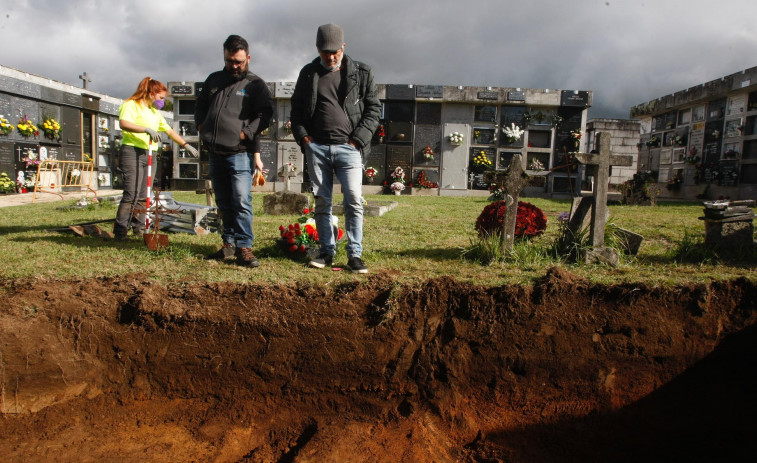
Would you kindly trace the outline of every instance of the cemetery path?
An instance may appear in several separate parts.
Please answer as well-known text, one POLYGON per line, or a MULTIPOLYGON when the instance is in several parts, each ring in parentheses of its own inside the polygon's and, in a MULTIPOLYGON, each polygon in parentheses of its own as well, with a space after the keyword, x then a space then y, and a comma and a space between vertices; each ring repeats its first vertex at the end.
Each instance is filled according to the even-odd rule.
POLYGON ((445 278, 404 286, 382 275, 337 287, 218 284, 161 284, 136 276, 77 281, 0 281, 4 301, 0 311, 0 452, 4 461, 297 462, 512 462, 737 461, 757 450, 752 438, 757 408, 757 284, 744 280, 669 288, 640 285, 596 286, 554 267, 532 286, 481 287, 445 278))

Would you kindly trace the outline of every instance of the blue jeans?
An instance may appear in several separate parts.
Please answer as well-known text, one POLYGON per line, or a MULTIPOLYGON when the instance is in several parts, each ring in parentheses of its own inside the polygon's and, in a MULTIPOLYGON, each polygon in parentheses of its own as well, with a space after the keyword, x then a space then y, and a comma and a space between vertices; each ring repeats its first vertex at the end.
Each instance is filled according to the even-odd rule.
POLYGON ((244 152, 226 156, 211 153, 209 159, 209 171, 215 196, 216 203, 220 214, 223 229, 222 236, 223 243, 233 244, 238 247, 251 248, 253 243, 254 237, 252 229, 253 214, 251 202, 252 170, 253 163, 252 154, 244 152))
POLYGON ((347 240, 346 250, 349 258, 362 256, 363 217, 362 188, 362 157, 360 151, 351 145, 347 144, 339 145, 324 145, 311 142, 305 148, 310 178, 315 198, 315 212, 314 216, 319 237, 321 254, 334 256, 336 249, 336 242, 332 225, 333 179, 335 175, 341 184, 344 197, 345 225, 347 240))

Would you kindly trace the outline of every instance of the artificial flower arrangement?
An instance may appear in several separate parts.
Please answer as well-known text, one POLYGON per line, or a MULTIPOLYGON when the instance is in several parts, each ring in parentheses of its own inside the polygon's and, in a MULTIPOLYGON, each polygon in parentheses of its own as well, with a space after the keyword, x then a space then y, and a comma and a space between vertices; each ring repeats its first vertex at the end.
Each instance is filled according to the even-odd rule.
POLYGON ((384 137, 385 137, 385 130, 383 125, 379 125, 379 126, 377 130, 376 135, 378 138, 380 143, 382 142, 384 137))
MULTIPOLYGON (((543 211, 530 203, 519 201, 517 207, 515 233, 515 238, 525 238, 537 236, 543 233, 547 225, 547 218, 543 211)), ((478 233, 480 237, 495 236, 501 233, 504 223, 507 207, 507 201, 502 200, 491 203, 484 208, 482 212, 476 220, 475 229, 478 233)))
POLYGON ((292 126, 291 120, 286 120, 288 121, 284 123, 284 127, 287 132, 291 132, 292 126))
POLYGON ((56 140, 60 138, 61 127, 60 123, 53 118, 49 117, 43 121, 42 128, 44 133, 46 137, 52 140, 56 140))
POLYGON ((676 146, 683 146, 686 144, 686 140, 684 138, 679 135, 675 135, 673 138, 673 144, 676 146))
POLYGON ((0 115, 0 134, 3 135, 8 135, 13 131, 15 127, 6 119, 5 120, 4 116, 0 115))
POLYGON ((545 170, 544 165, 539 159, 533 159, 530 164, 529 163, 528 169, 534 171, 541 171, 545 170))
POLYGON ((658 147, 660 142, 658 137, 656 136, 652 136, 646 143, 647 147, 651 147, 650 148, 654 147, 658 147))
POLYGON ((0 193, 7 193, 14 192, 16 188, 15 182, 4 172, 0 173, 0 193))
POLYGON ((433 161, 434 157, 434 153, 432 149, 428 144, 423 150, 423 156, 425 160, 433 161))
POLYGON ((512 143, 519 140, 524 132, 521 128, 514 123, 510 123, 512 124, 508 128, 508 126, 503 127, 503 131, 506 137, 508 142, 512 143))
POLYGON ((367 167, 365 171, 365 175, 367 178, 369 183, 372 183, 377 173, 376 169, 372 167, 367 167))
POLYGON ((580 141, 581 137, 582 139, 582 134, 580 130, 576 129, 576 130, 571 131, 571 137, 576 141, 580 141))
POLYGON ((464 139, 464 135, 458 132, 454 132, 450 134, 447 137, 450 143, 458 145, 463 143, 464 139))
POLYGON ((399 183, 404 185, 405 181, 406 174, 402 168, 398 166, 395 169, 390 175, 390 176, 394 181, 394 183, 399 183))
POLYGON ((689 151, 688 155, 684 157, 683 161, 688 164, 696 164, 699 160, 700 159, 698 155, 697 154, 697 149, 693 146, 689 151))
POLYGON ((482 149, 473 159, 473 163, 474 167, 482 169, 486 169, 491 168, 493 164, 486 154, 482 149))
POLYGON ((677 173, 675 175, 669 178, 665 187, 669 190, 675 190, 679 189, 683 181, 682 177, 677 173))
POLYGON ((438 184, 427 179, 425 171, 421 170, 418 174, 416 180, 416 186, 419 188, 424 188, 429 189, 434 188, 438 188, 438 184))
POLYGON ((39 135, 39 131, 36 125, 32 121, 31 122, 25 114, 24 117, 20 119, 16 127, 20 134, 25 137, 37 136, 39 135))
POLYGON ((26 167, 39 166, 40 162, 36 153, 30 149, 25 152, 26 156, 21 161, 25 163, 26 167))
POLYGON ((397 181, 396 181, 391 184, 389 188, 394 192, 397 193, 402 191, 406 188, 405 187, 404 183, 397 181))
MULTIPOLYGON (((279 244, 288 254, 300 255, 304 256, 310 253, 317 253, 319 250, 319 238, 314 217, 313 219, 314 209, 305 208, 296 222, 287 226, 281 225, 279 227, 280 235, 279 244)), ((332 223, 335 230, 335 238, 337 243, 341 242, 344 237, 344 231, 338 227, 338 216, 332 216, 332 223)))

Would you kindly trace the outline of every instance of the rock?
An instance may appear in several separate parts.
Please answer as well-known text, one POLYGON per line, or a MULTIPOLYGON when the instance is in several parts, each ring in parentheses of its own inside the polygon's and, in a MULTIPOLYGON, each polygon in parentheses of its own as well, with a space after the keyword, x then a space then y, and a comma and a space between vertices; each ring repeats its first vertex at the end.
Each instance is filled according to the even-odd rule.
POLYGON ((616 268, 620 261, 618 252, 615 249, 607 247, 600 247, 586 251, 585 262, 588 264, 595 264, 599 263, 609 265, 616 268))
POLYGON ((263 201, 264 213, 272 215, 282 215, 301 214, 303 209, 309 206, 310 202, 309 196, 305 194, 288 191, 283 191, 264 196, 263 201))

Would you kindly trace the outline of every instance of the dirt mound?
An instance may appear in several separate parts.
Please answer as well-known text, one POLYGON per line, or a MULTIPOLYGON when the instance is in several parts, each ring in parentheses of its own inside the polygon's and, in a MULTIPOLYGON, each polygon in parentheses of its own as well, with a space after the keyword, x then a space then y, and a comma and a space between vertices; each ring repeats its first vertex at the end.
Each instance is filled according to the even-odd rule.
POLYGON ((0 311, 1 453, 7 461, 297 462, 456 461, 470 462, 717 461, 733 460, 756 451, 749 436, 754 428, 757 349, 755 301, 757 286, 748 280, 675 288, 654 288, 641 285, 596 286, 555 267, 533 286, 480 287, 443 277, 409 287, 382 276, 336 287, 217 284, 158 284, 136 276, 82 281, 2 281, 5 303, 0 311))

